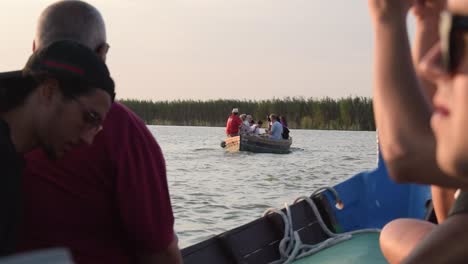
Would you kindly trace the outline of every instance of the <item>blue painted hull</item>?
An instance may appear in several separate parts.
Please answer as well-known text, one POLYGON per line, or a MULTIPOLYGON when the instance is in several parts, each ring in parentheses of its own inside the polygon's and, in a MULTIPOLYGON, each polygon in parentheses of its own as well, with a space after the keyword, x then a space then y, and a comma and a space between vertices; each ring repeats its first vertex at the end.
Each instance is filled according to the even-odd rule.
MULTIPOLYGON (((410 184, 397 184, 390 179, 382 158, 380 156, 378 168, 371 172, 366 172, 360 173, 334 187, 341 197, 345 205, 341 211, 333 207, 333 212, 336 219, 339 224, 337 232, 345 232, 367 228, 381 228, 387 223, 397 218, 409 218, 424 219, 428 213, 427 211, 428 205, 431 199, 430 186, 410 184)), ((327 199, 332 200, 331 193, 326 192, 327 199)))

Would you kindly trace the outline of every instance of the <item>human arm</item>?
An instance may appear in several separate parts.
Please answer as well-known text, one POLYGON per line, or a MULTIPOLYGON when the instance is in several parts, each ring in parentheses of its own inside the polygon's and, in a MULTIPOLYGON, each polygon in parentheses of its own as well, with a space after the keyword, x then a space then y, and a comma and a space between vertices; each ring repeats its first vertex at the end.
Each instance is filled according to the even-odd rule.
POLYGON ((446 220, 449 211, 453 204, 455 200, 454 196, 456 191, 455 189, 447 188, 443 188, 436 186, 431 186, 431 189, 433 205, 437 219, 438 223, 441 223, 446 220))

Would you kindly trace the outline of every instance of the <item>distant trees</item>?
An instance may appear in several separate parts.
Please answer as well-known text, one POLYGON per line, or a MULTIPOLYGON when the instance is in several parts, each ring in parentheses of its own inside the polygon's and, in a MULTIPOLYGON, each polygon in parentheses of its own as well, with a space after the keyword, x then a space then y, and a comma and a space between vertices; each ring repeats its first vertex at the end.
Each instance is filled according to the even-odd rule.
POLYGON ((375 126, 371 99, 363 97, 348 97, 335 100, 330 98, 316 99, 312 98, 306 99, 299 97, 256 101, 250 100, 217 100, 199 101, 193 100, 159 101, 136 100, 130 99, 120 101, 134 111, 148 124, 194 126, 225 126, 227 118, 233 108, 239 108, 240 112, 253 115, 254 120, 261 120, 265 121, 268 114, 273 113, 286 116, 290 128, 309 129, 359 130, 375 130, 375 126))

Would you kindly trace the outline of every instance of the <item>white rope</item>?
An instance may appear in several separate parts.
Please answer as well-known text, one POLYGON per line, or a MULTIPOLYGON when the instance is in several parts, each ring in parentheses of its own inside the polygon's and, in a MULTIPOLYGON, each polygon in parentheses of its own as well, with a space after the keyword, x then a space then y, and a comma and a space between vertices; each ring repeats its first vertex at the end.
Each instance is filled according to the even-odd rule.
MULTIPOLYGON (((380 232, 380 229, 364 229, 341 233, 334 233, 325 224, 320 214, 314 201, 309 197, 305 196, 301 196, 294 201, 294 204, 303 200, 307 202, 312 209, 316 217, 319 224, 323 230, 330 238, 326 239, 326 240, 314 245, 303 244, 299 235, 298 232, 293 230, 292 221, 292 215, 288 204, 285 203, 286 214, 281 210, 274 208, 270 208, 266 210, 263 216, 273 213, 277 213, 282 217, 284 225, 284 235, 279 244, 280 259, 272 262, 269 264, 285 264, 290 263, 295 260, 301 258, 314 254, 321 250, 337 244, 343 241, 351 239, 354 234, 374 232, 380 232)), ((336 202, 336 206, 339 210, 343 208, 343 204, 336 190, 330 187, 325 187, 315 190, 311 196, 314 197, 319 192, 325 190, 329 190, 334 196, 336 202)))

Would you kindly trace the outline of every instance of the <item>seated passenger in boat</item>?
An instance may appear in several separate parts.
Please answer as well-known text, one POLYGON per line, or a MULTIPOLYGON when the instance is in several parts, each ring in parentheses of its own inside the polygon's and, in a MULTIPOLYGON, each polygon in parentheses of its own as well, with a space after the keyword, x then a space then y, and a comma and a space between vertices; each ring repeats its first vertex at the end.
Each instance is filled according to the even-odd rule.
POLYGON ((380 138, 382 153, 388 167, 389 175, 397 181, 437 185, 432 188, 432 196, 439 225, 413 219, 397 219, 386 225, 382 231, 380 238, 380 245, 384 255, 390 263, 465 263, 468 258, 466 247, 468 240, 468 230, 466 226, 468 219, 468 141, 466 135, 468 114, 468 49, 468 6, 466 1, 460 0, 417 1, 395 0, 372 0, 368 2, 374 28, 375 42, 375 52, 374 61, 375 69, 374 92, 375 116, 380 138), (415 52, 411 56, 406 26, 406 17, 411 7, 416 17, 415 52), (453 202, 453 188, 462 188, 461 192, 447 217, 447 210, 453 202), (433 28, 440 24, 440 34, 433 28), (442 13, 447 6, 450 13, 442 13), (445 191, 448 195, 438 195, 445 191), (433 104, 428 99, 433 99, 433 104), (397 116, 405 118, 393 118, 397 116))
POLYGON ((255 125, 255 123, 251 126, 251 130, 250 130, 253 135, 260 135, 260 129, 262 126, 263 123, 260 119, 255 125))
POLYGON ((290 132, 288 127, 286 117, 281 115, 279 119, 281 124, 283 128, 282 138, 284 139, 288 139, 289 137, 289 132, 290 132))
POLYGON ((268 130, 269 138, 277 140, 281 140, 282 139, 283 127, 279 121, 278 120, 278 116, 274 114, 271 114, 270 117, 272 125, 271 124, 271 129, 269 132, 268 130))
POLYGON ((242 122, 242 123, 247 124, 248 124, 247 119, 247 115, 246 114, 242 114, 239 116, 242 122))
POLYGON ((251 125, 251 122, 254 122, 252 115, 246 115, 246 123, 250 125, 251 125))
POLYGON ((267 132, 271 130, 272 121, 271 120, 270 115, 267 115, 267 120, 268 124, 266 130, 267 132))
POLYGON ((249 134, 250 130, 250 126, 248 120, 247 121, 247 116, 246 114, 242 114, 239 116, 242 122, 241 122, 239 134, 249 134))

